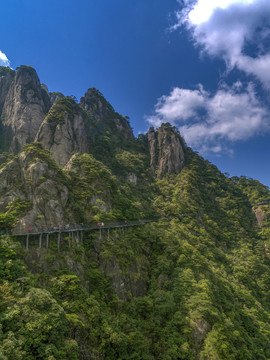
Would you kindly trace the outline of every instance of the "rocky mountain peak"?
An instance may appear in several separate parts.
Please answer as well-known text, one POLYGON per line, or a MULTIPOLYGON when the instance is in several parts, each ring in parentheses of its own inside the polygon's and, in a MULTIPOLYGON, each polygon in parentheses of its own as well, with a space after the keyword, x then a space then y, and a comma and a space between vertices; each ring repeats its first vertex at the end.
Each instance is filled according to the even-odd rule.
POLYGON ((179 173, 182 169, 184 165, 185 161, 185 157, 184 152, 185 147, 178 131, 175 127, 173 127, 168 123, 160 125, 162 126, 156 130, 152 126, 149 130, 147 134, 149 147, 150 157, 150 166, 152 173, 157 175, 158 178, 162 178, 166 173, 172 174, 173 173, 179 173))
POLYGON ((5 144, 5 148, 11 152, 18 153, 24 145, 33 141, 41 123, 43 120, 51 105, 49 97, 46 91, 42 88, 36 72, 31 66, 20 66, 17 70, 15 75, 8 87, 8 90, 4 100, 2 113, 1 115, 2 131, 3 143, 5 144))
POLYGON ((110 113, 114 111, 114 109, 104 97, 100 91, 95 88, 89 88, 83 97, 81 97, 80 104, 86 111, 89 111, 94 115, 101 118, 104 117, 108 116, 110 113))
POLYGON ((80 101, 80 105, 89 113, 92 118, 95 118, 95 122, 99 122, 99 128, 103 130, 107 128, 111 130, 118 130, 123 134, 125 138, 134 137, 133 133, 131 128, 127 117, 124 117, 115 111, 112 106, 104 97, 100 91, 95 88, 89 88, 85 94, 80 101))

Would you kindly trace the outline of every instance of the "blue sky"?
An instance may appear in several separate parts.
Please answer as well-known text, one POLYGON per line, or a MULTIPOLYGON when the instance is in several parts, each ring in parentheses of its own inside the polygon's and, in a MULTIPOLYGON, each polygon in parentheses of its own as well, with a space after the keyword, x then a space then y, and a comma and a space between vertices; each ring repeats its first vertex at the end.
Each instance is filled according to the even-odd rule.
POLYGON ((67 95, 74 95, 79 99, 89 87, 97 87, 118 112, 129 117, 135 134, 146 131, 150 125, 157 126, 167 120, 178 127, 190 146, 225 172, 235 175, 245 175, 258 179, 270 187, 270 172, 267 159, 270 153, 270 112, 269 108, 270 66, 270 0, 113 0, 48 0, 44 1, 22 0, 10 0, 1 4, 0 39, 0 64, 15 67, 22 65, 31 65, 36 69, 41 81, 47 84, 50 91, 60 91, 67 95))

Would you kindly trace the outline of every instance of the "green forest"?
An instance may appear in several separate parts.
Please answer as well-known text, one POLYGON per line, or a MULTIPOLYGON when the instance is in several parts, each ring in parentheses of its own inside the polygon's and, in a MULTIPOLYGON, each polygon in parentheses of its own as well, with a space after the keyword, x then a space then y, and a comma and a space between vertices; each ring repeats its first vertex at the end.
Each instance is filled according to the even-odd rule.
POLYGON ((176 128, 167 123, 138 136, 134 136, 127 117, 116 112, 97 89, 91 87, 78 103, 73 96, 65 97, 60 93, 50 93, 41 85, 34 68, 22 66, 15 71, 0 67, 0 264, 0 360, 270 360, 270 189, 258 181, 244 176, 234 177, 221 173, 218 168, 189 148, 176 128), (89 230, 91 223, 136 223, 136 225, 109 229, 105 227, 89 230), (58 231, 61 226, 81 224, 80 238, 67 231, 58 231), (47 246, 44 238, 49 233, 47 246))
MULTIPOLYGON (((0 249, 0 297, 0 360, 43 359, 138 359, 153 360, 212 359, 249 360, 270 359, 270 316, 269 293, 270 288, 269 219, 269 189, 253 179, 225 176, 213 165, 187 148, 187 164, 179 174, 168 175, 158 180, 153 178, 146 167, 143 152, 143 139, 135 139, 134 150, 123 149, 115 155, 110 168, 89 154, 74 157, 74 168, 67 170, 59 168, 48 152, 36 143, 24 147, 31 163, 42 161, 57 170, 58 182, 68 187, 72 193, 69 206, 77 209, 78 221, 92 220, 134 219, 158 217, 158 222, 137 227, 111 231, 109 238, 104 230, 100 239, 98 231, 85 234, 83 242, 73 243, 70 249, 67 245, 68 238, 63 239, 61 251, 57 251, 55 239, 48 250, 33 247, 26 251, 23 240, 5 235, 1 236, 0 249), (96 206, 87 207, 90 197, 101 192, 106 195, 102 201, 112 203, 109 212, 96 206), (125 181, 125 175, 130 168, 138 177, 137 186, 125 181), (259 207, 264 215, 261 227, 257 222, 255 214, 259 207)), ((11 227, 26 210, 28 205, 17 200, 1 216, 2 227, 11 227)), ((13 156, 7 163, 15 161, 13 156)))

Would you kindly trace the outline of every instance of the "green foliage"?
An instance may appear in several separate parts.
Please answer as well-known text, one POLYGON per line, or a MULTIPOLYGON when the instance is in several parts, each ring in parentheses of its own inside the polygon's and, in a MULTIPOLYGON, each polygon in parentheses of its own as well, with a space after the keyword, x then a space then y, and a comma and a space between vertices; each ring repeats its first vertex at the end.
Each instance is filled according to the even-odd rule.
POLYGON ((126 174, 131 173, 138 174, 139 176, 142 175, 147 167, 147 160, 148 160, 145 155, 139 153, 133 153, 126 151, 122 151, 121 153, 117 154, 116 154, 115 158, 119 164, 123 172, 124 169, 126 174))
POLYGON ((73 98, 69 96, 58 99, 57 101, 53 106, 46 117, 47 120, 50 125, 54 128, 58 125, 64 124, 67 118, 71 121, 76 113, 80 113, 84 114, 83 110, 82 110, 73 98))
POLYGON ((67 359, 76 359, 76 347, 71 354, 67 354, 64 339, 65 334, 67 330, 67 319, 63 310, 52 297, 48 291, 41 289, 31 288, 25 297, 24 297, 10 309, 8 309, 2 316, 2 322, 5 329, 8 334, 20 334, 20 344, 17 344, 17 349, 27 354, 27 359, 37 359, 35 358, 45 359, 52 355, 56 359, 63 359, 63 355, 67 359))
POLYGON ((28 211, 32 209, 32 205, 30 202, 23 200, 18 197, 9 203, 6 209, 9 213, 15 216, 20 217, 24 216, 28 211))
POLYGON ((1 358, 9 360, 18 359, 73 359, 78 359, 78 347, 77 342, 67 337, 68 325, 68 319, 63 309, 47 290, 34 287, 32 276, 27 272, 25 264, 21 255, 22 254, 20 244, 10 240, 8 237, 1 237, 0 242, 0 324, 0 350, 1 358))
POLYGON ((22 69, 32 71, 34 70, 34 68, 28 65, 21 65, 18 67, 16 67, 16 71, 19 71, 17 70, 22 69))
POLYGON ((72 170, 68 171, 67 173, 70 178, 70 182, 73 184, 72 188, 75 198, 79 200, 82 205, 81 211, 85 214, 86 221, 92 221, 93 219, 96 221, 117 221, 123 219, 136 219, 140 214, 139 207, 143 207, 141 205, 130 199, 135 198, 130 187, 121 184, 117 178, 112 173, 103 163, 97 160, 91 154, 82 154, 84 155, 74 157, 72 164, 72 170))
MULTIPOLYGON (((17 157, 17 156, 13 154, 9 154, 5 152, 4 152, 0 154, 1 158, 0 165, 0 169, 4 168, 8 163, 14 159, 18 158, 17 157)), ((1 147, 0 149, 1 151, 1 147)))
POLYGON ((15 71, 14 70, 10 68, 5 66, 1 66, 0 69, 0 76, 5 76, 9 74, 13 76, 15 75, 15 71))
POLYGON ((35 142, 24 146, 22 150, 28 155, 29 155, 31 161, 35 163, 39 161, 47 163, 49 167, 50 168, 57 171, 57 176, 56 180, 58 180, 67 186, 68 184, 67 178, 66 178, 62 169, 56 162, 51 155, 50 151, 43 148, 41 143, 37 142, 35 142))
POLYGON ((255 180, 251 178, 247 178, 244 176, 239 177, 241 178, 234 176, 236 177, 232 177, 232 180, 238 184, 243 191, 248 197, 251 204, 256 205, 256 204, 261 202, 270 203, 270 192, 268 187, 262 184, 257 180, 255 180))
MULTIPOLYGON (((37 142, 23 148, 30 162, 44 161, 57 172, 57 180, 68 187, 70 193, 66 213, 87 222, 159 218, 158 222, 143 226, 112 230, 101 229, 84 235, 84 242, 77 244, 71 238, 61 239, 61 251, 57 251, 56 239, 51 238, 50 249, 30 250, 27 254, 15 241, 2 237, 0 248, 0 321, 0 359, 76 359, 88 354, 97 359, 193 360, 198 359, 240 360, 269 359, 270 313, 269 299, 270 291, 270 264, 269 189, 253 179, 225 177, 215 166, 188 150, 184 169, 177 175, 169 175, 158 181, 150 175, 146 139, 143 135, 138 139, 128 138, 116 131, 116 118, 123 127, 127 119, 121 118, 97 91, 93 91, 93 97, 98 96, 105 110, 102 117, 90 117, 99 112, 97 102, 87 115, 95 144, 93 154, 75 155, 69 170, 62 170, 37 142), (260 230, 254 214, 258 209, 263 211, 264 216, 260 230), (130 181, 129 174, 135 175, 136 181, 130 181)), ((6 214, 1 214, 4 227, 10 226, 30 209, 31 205, 19 197, 8 205, 6 214)), ((76 111, 78 105, 71 97, 57 103, 50 115, 54 127, 76 111)), ((167 131, 177 131, 168 124, 163 124, 167 131)), ((39 178, 42 183, 47 178, 39 178)))
POLYGON ((10 229, 17 223, 19 219, 12 213, 0 213, 0 230, 6 230, 10 229))

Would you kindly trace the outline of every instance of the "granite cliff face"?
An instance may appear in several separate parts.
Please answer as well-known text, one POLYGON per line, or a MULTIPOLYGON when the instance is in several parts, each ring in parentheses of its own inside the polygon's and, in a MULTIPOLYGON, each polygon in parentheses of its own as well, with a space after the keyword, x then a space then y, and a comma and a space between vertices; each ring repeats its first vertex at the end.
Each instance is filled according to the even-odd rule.
POLYGON ((176 129, 172 127, 168 124, 162 124, 160 128, 155 131, 153 127, 150 128, 147 134, 149 146, 150 158, 150 166, 152 174, 156 174, 158 178, 162 178, 166 173, 171 174, 177 174, 181 171, 184 166, 185 162, 185 158, 184 151, 185 147, 181 139, 179 134, 176 129))
MULTIPOLYGON (((0 67, 0 121, 3 107, 10 87, 14 79, 15 73, 15 71, 5 67, 0 67)), ((0 151, 4 151, 7 150, 5 144, 5 132, 1 120, 0 123, 0 151)))
POLYGON ((15 74, 15 71, 5 67, 0 67, 0 114, 1 116, 2 109, 7 95, 11 84, 13 82, 15 74))
POLYGON ((36 136, 35 141, 40 142, 44 148, 50 150, 57 163, 62 166, 66 165, 74 152, 77 152, 81 154, 85 153, 89 151, 89 147, 87 129, 87 119, 86 114, 80 106, 70 97, 66 97, 60 99, 54 104, 42 123, 36 136))
MULTIPOLYGON (((34 141, 37 132, 43 120, 51 105, 49 97, 45 90, 41 87, 40 82, 35 70, 33 68, 26 66, 21 66, 17 71, 12 82, 10 84, 10 75, 7 75, 5 89, 9 88, 4 101, 1 117, 2 133, 4 148, 10 152, 19 153, 24 145, 34 141)), ((4 85, 4 80, 1 81, 4 85)))
MULTIPOLYGON (((16 154, 20 152, 24 145, 35 141, 41 143, 44 148, 51 151, 54 158, 60 166, 65 166, 74 153, 82 154, 91 153, 99 160, 109 165, 118 151, 129 149, 131 143, 136 141, 129 123, 128 118, 117 113, 98 90, 94 88, 90 88, 81 99, 79 104, 71 97, 64 97, 60 92, 49 92, 46 84, 41 84, 35 70, 28 66, 22 66, 15 71, 7 68, 0 68, 0 126, 1 150, 16 154)), ((167 173, 179 173, 184 165, 184 146, 178 133, 167 124, 163 124, 156 132, 152 127, 147 134, 149 148, 151 173, 161 178, 167 173)))
MULTIPOLYGON (((15 215, 20 219, 13 231, 14 233, 27 230, 30 224, 33 229, 41 227, 41 224, 61 224, 68 219, 67 203, 69 195, 69 191, 64 182, 64 178, 48 156, 49 162, 45 158, 39 157, 35 151, 27 150, 22 152, 0 169, 0 212, 15 212, 15 215)), ((42 149, 37 144, 36 147, 42 149)))
POLYGON ((127 119, 114 111, 113 107, 109 104, 103 96, 98 90, 94 88, 90 88, 81 99, 80 102, 81 107, 87 111, 90 116, 92 120, 92 130, 90 134, 94 140, 95 136, 103 131, 106 127, 111 130, 120 132, 125 138, 133 138, 133 133, 129 123, 127 119))
POLYGON ((53 156, 59 165, 65 166, 70 159, 73 153, 77 153, 81 154, 91 152, 97 143, 104 141, 104 137, 113 134, 114 138, 119 137, 123 137, 124 139, 133 138, 132 130, 127 119, 115 112, 113 108, 104 98, 100 92, 95 89, 89 89, 78 105, 72 97, 59 97, 54 104, 42 123, 38 131, 35 141, 41 142, 44 148, 50 150, 53 156))

